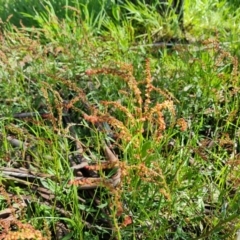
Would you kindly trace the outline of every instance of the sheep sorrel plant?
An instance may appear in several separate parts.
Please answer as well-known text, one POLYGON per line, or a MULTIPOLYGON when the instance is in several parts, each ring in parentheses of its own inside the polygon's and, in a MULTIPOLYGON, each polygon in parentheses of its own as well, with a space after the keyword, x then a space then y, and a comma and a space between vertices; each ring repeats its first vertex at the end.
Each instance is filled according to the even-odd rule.
MULTIPOLYGON (((154 194, 156 198, 162 197, 167 201, 171 201, 171 192, 167 183, 166 178, 159 162, 159 146, 165 141, 164 136, 167 129, 173 129, 176 125, 180 127, 180 131, 185 131, 187 128, 187 123, 183 118, 177 119, 174 104, 177 100, 168 92, 154 86, 152 80, 150 69, 150 62, 147 58, 145 68, 145 79, 139 82, 134 76, 134 70, 131 64, 120 63, 118 67, 112 67, 87 70, 86 73, 91 76, 96 74, 111 75, 121 79, 125 82, 128 90, 124 89, 118 90, 122 97, 119 101, 101 101, 104 109, 100 115, 97 111, 95 115, 84 115, 85 119, 94 123, 99 122, 106 122, 114 129, 118 152, 122 159, 122 176, 125 180, 121 189, 122 202, 125 202, 125 211, 129 212, 132 217, 134 215, 132 211, 136 210, 138 202, 146 200, 144 195, 148 194, 150 200, 154 194), (136 199, 136 191, 139 191, 143 198, 136 199), (131 199, 134 204, 128 202, 128 198, 131 199), (154 189, 156 187, 158 192, 154 189)), ((137 221, 137 219, 132 219, 131 221, 137 221)))
MULTIPOLYGON (((124 94, 128 98, 127 107, 119 101, 104 101, 100 102, 107 108, 113 107, 113 109, 119 110, 125 115, 121 121, 111 116, 112 111, 107 110, 108 114, 100 116, 85 116, 85 118, 91 120, 91 118, 96 119, 99 121, 106 121, 113 127, 120 130, 118 137, 121 141, 129 144, 129 140, 133 146, 140 147, 142 140, 150 138, 154 141, 159 141, 162 137, 164 130, 166 129, 167 123, 164 117, 164 111, 167 110, 170 112, 169 119, 171 120, 167 122, 172 126, 176 124, 174 104, 174 97, 169 93, 153 86, 150 70, 150 63, 148 59, 146 62, 146 77, 144 81, 137 81, 134 76, 132 66, 128 64, 120 64, 120 68, 104 68, 92 70, 87 70, 87 75, 100 74, 110 74, 119 77, 125 81, 129 87, 129 91, 118 91, 124 94), (166 99, 160 103, 155 103, 151 100, 151 96, 153 93, 161 95, 166 99)), ((182 123, 185 124, 184 120, 182 119, 182 123)))
POLYGON ((1 240, 6 239, 4 240, 19 239, 34 239, 45 240, 50 239, 51 235, 47 228, 44 229, 46 233, 46 238, 40 231, 35 229, 31 224, 27 223, 23 223, 17 219, 20 217, 16 215, 21 215, 24 210, 25 206, 25 204, 23 200, 13 195, 9 196, 5 189, 1 186, 0 187, 0 193, 6 203, 7 208, 3 211, 1 211, 0 216, 1 216, 0 221, 0 232, 1 230, 0 238, 1 240))

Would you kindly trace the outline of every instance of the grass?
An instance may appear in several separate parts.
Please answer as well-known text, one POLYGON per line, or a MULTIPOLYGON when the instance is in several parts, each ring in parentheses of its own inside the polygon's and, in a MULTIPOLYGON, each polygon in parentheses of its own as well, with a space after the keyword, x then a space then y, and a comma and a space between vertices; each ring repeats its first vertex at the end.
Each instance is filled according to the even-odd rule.
POLYGON ((185 17, 186 37, 179 29, 176 16, 172 14, 165 19, 158 15, 154 9, 143 5, 136 6, 128 2, 119 6, 109 1, 103 1, 96 7, 89 1, 45 1, 32 8, 33 3, 29 0, 24 2, 17 1, 7 2, 7 11, 0 10, 1 19, 0 72, 1 103, 0 108, 0 166, 1 170, 0 183, 0 239, 175 239, 235 239, 240 228, 239 159, 240 144, 239 119, 239 43, 238 39, 240 12, 233 2, 223 0, 199 1, 185 1, 185 17), (170 43, 171 49, 164 46, 161 42, 170 43), (19 23, 20 13, 23 24, 19 23), (160 44, 153 44, 157 40, 160 44))

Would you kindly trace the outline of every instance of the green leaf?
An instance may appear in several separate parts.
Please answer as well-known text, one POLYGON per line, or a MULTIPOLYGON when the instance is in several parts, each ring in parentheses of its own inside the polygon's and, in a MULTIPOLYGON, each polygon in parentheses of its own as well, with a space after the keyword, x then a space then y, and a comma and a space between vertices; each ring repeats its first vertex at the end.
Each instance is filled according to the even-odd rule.
POLYGON ((101 204, 97 206, 100 210, 101 209, 105 208, 108 204, 107 202, 102 204, 101 204))

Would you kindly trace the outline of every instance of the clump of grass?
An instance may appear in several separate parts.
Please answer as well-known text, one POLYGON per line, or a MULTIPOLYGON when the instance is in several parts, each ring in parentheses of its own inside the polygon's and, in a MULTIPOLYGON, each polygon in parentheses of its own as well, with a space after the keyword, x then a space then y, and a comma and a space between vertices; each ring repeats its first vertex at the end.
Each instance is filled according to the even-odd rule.
MULTIPOLYGON (((129 14, 122 16, 122 7, 115 4, 113 9, 114 21, 110 18, 103 18, 105 11, 99 13, 99 25, 85 4, 81 11, 77 6, 65 8, 72 12, 63 22, 52 5, 34 15, 40 29, 8 27, 1 38, 0 54, 1 96, 0 146, 1 180, 9 200, 13 195, 26 201, 21 217, 16 216, 17 221, 28 222, 38 230, 46 224, 55 238, 94 239, 114 237, 120 239, 188 239, 207 238, 212 239, 233 238, 239 227, 239 95, 239 73, 236 41, 238 24, 233 24, 239 18, 237 9, 234 13, 227 8, 231 2, 211 0, 206 4, 200 1, 196 4, 185 1, 186 25, 192 21, 194 25, 187 28, 195 37, 216 34, 210 39, 172 49, 160 48, 156 57, 144 45, 131 47, 139 33, 136 27, 140 25, 147 29, 147 34, 138 38, 143 42, 157 38, 157 29, 161 27, 161 19, 153 19, 145 5, 139 12, 135 6, 127 10, 129 14), (219 29, 207 30, 209 22, 217 22, 219 29), (232 16, 220 27, 218 19, 225 19, 227 12, 232 16)), ((2 213, 12 205, 6 198, 0 198, 2 213)))

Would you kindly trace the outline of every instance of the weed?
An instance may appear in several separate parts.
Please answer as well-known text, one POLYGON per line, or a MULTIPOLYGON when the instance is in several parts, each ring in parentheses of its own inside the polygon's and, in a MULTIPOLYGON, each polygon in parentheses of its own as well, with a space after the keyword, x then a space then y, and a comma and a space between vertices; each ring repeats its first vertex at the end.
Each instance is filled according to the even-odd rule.
MULTIPOLYGON (((155 40, 167 41, 173 37, 182 38, 173 15, 167 19, 155 14, 155 9, 141 4, 136 6, 128 2, 119 6, 112 1, 104 1, 95 9, 91 2, 69 1, 65 8, 61 8, 63 2, 45 1, 33 10, 31 6, 13 1, 12 5, 8 2, 8 15, 13 14, 13 18, 1 24, 2 30, 0 50, 0 86, 1 90, 0 105, 0 147, 1 195, 0 200, 1 238, 13 235, 28 237, 25 230, 30 229, 33 238, 56 239, 234 239, 239 226, 239 61, 237 32, 239 27, 239 9, 232 10, 233 1, 208 1, 185 1, 185 16, 186 36, 189 40, 188 44, 173 43, 151 44, 155 40), (11 20, 16 24, 17 15, 12 9, 22 9, 24 20, 20 27, 12 26, 11 20)), ((6 18, 2 12, 2 19, 6 18)))

